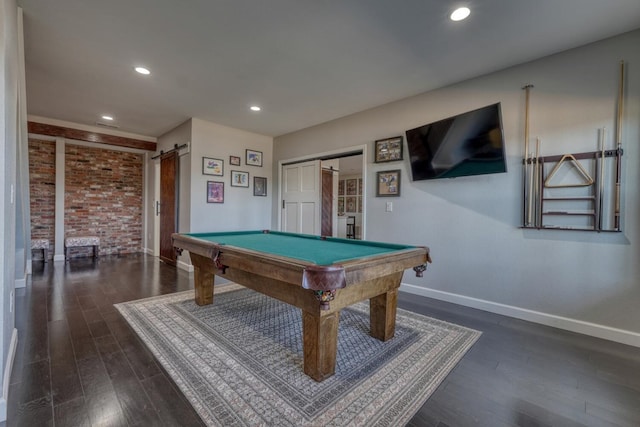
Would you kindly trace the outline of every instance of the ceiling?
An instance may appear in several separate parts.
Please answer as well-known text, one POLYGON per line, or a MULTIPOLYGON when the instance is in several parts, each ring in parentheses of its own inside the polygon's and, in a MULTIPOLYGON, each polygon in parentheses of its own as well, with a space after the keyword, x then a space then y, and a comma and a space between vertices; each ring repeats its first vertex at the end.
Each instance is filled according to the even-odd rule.
POLYGON ((89 125, 101 121, 101 114, 113 115, 119 130, 157 137, 192 117, 269 136, 277 136, 611 36, 640 27, 640 0, 489 0, 465 1, 429 0, 266 0, 134 0, 91 1, 87 0, 17 0, 24 12, 27 97, 28 114, 89 125), (472 8, 469 19, 454 23, 447 16, 460 3, 472 8), (152 71, 147 77, 134 73, 133 66, 143 65, 152 71), (253 103, 263 107, 259 114, 248 110, 253 103))
POLYGON ((363 154, 345 157, 341 157, 339 160, 339 171, 340 175, 357 175, 362 173, 363 155, 363 154))

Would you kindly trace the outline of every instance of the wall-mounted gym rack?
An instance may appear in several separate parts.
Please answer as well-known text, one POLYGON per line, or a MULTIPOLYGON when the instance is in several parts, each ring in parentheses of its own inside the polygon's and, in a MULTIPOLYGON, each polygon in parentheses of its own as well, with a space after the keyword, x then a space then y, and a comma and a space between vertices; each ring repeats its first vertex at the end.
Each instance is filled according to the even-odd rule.
POLYGON ((523 228, 536 229, 572 230, 606 232, 621 232, 621 158, 623 154, 621 137, 624 87, 624 61, 621 61, 617 112, 616 149, 605 150, 606 128, 599 130, 599 151, 547 156, 540 157, 540 139, 536 143, 535 154, 529 151, 529 111, 530 91, 533 85, 527 85, 522 88, 526 91, 525 122, 525 157, 523 161, 523 228), (605 173, 612 169, 615 173, 607 180, 605 173), (613 191, 613 197, 609 197, 608 189, 613 191))

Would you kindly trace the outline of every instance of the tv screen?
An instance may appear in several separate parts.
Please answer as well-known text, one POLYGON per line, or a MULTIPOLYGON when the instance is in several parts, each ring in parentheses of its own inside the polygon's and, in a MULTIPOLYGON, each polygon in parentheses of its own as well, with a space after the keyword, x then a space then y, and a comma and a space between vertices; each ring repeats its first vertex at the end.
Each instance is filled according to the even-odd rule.
POLYGON ((461 114, 406 131, 406 136, 413 181, 507 172, 501 118, 500 102, 482 108, 461 114))

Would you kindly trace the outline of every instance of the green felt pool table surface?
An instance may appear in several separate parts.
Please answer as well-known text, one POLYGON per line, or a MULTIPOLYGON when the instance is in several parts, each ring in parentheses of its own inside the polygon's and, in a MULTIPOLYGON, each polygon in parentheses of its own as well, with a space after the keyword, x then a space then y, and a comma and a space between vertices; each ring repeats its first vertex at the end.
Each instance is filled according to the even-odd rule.
POLYGON ((260 231, 221 232, 184 234, 187 236, 215 243, 222 246, 226 245, 300 260, 322 266, 337 264, 350 260, 389 253, 414 248, 413 246, 338 238, 272 231, 260 231))

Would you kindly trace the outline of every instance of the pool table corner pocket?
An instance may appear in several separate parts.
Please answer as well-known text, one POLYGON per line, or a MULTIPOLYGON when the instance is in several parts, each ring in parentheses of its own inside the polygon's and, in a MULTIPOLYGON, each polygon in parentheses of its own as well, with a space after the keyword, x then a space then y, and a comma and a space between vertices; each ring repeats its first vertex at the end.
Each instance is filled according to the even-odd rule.
POLYGON ((316 298, 320 303, 320 310, 330 310, 330 303, 335 297, 336 289, 346 288, 346 275, 343 267, 338 265, 330 266, 313 266, 311 265, 304 268, 302 278, 302 287, 313 291, 316 298))

